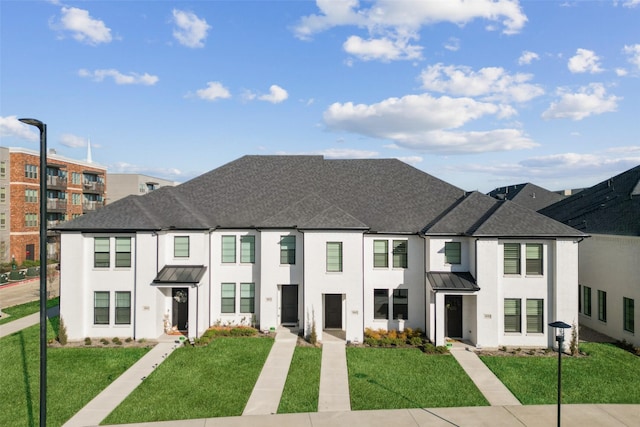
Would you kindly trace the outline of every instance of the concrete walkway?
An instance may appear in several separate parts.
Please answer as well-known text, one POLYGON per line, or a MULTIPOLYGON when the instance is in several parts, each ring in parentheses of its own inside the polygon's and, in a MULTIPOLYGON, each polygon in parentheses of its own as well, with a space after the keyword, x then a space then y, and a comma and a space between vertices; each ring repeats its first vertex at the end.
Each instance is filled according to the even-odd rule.
POLYGON ((479 358, 475 352, 467 347, 468 345, 458 342, 454 342, 451 349, 451 353, 488 401, 491 406, 501 406, 522 405, 508 389, 479 358))
POLYGON ((243 415, 262 415, 275 414, 277 411, 286 380, 298 337, 287 328, 282 327, 277 330, 275 341, 273 345, 243 412, 243 415))
MULTIPOLYGON (((7 336, 26 328, 35 325, 39 323, 40 319, 40 313, 38 312, 33 314, 8 322, 4 324, 0 325, 0 338, 7 336)), ((59 306, 55 306, 47 310, 47 317, 49 318, 54 317, 59 315, 59 306)))
POLYGON ((105 418, 161 363, 178 347, 182 345, 180 341, 172 337, 167 336, 112 383, 86 405, 69 420, 62 427, 70 427, 97 426, 105 418))
POLYGON ((351 411, 350 397, 346 356, 345 341, 323 332, 321 368, 319 392, 318 412, 351 411))

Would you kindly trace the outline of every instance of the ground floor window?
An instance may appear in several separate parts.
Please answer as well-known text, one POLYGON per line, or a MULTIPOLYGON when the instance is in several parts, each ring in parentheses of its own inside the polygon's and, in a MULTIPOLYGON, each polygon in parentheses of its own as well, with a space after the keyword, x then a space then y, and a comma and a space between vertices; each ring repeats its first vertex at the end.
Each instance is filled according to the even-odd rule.
POLYGON ((110 292, 98 291, 94 293, 94 324, 98 325, 105 324, 109 325, 109 308, 110 292))
POLYGON ((598 319, 601 321, 606 322, 607 320, 606 299, 607 295, 606 291, 598 290, 598 319))
POLYGON ((588 315, 586 316, 591 316, 591 288, 587 286, 583 286, 583 314, 588 315))
POLYGON ((115 292, 115 324, 131 324, 131 292, 115 292))
POLYGON ((241 283, 240 288, 240 313, 255 313, 255 283, 241 283))
POLYGON ((624 330, 630 332, 634 333, 634 299, 623 297, 623 322, 624 330))
POLYGON ((504 299, 504 329, 505 333, 521 333, 521 299, 504 299))
POLYGON ((408 289, 393 289, 393 319, 408 319, 408 289))
POLYGON ((374 319, 389 319, 389 306, 388 289, 374 289, 374 319))
POLYGON ((543 331, 543 299, 527 299, 527 333, 542 333, 543 331))
POLYGON ((235 313, 235 283, 222 283, 221 290, 221 313, 235 313))

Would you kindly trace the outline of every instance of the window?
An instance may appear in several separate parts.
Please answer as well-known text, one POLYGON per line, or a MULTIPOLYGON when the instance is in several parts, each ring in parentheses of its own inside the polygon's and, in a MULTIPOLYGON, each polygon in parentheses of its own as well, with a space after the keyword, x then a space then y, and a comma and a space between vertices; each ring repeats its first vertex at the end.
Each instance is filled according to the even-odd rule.
POLYGON ((374 319, 389 319, 389 303, 388 290, 386 289, 374 289, 374 319))
POLYGON ((3 177, 3 179, 6 175, 6 161, 1 161, 0 164, 0 177, 3 177))
POLYGON ((25 192, 25 202, 28 203, 37 203, 38 201, 38 191, 33 189, 26 189, 25 192))
POLYGON ((527 299, 527 308, 526 306, 527 314, 527 333, 543 333, 543 299, 527 299))
POLYGON ((520 274, 520 243, 504 243, 504 274, 520 274))
POLYGON ((578 297, 579 313, 582 313, 582 285, 579 285, 578 293, 578 297))
POLYGON ((116 255, 115 263, 115 267, 131 267, 131 237, 116 237, 116 250, 115 257, 116 255))
POLYGON ((99 268, 108 268, 110 265, 110 243, 108 237, 95 237, 94 240, 94 267, 99 268))
POLYGON ((222 283, 221 306, 221 313, 235 313, 235 283, 222 283))
POLYGON ((222 263, 236 263, 236 247, 235 236, 222 236, 222 263))
POLYGON ((109 324, 109 298, 110 300, 109 292, 94 292, 94 324, 98 325, 103 324, 109 324))
POLYGON ((326 267, 328 272, 342 272, 342 242, 327 242, 326 247, 326 267))
POLYGON ((255 283, 240 283, 240 313, 255 313, 255 283))
POLYGON ((461 264, 461 242, 445 242, 445 263, 450 264, 461 264))
POLYGON ((606 291, 598 290, 598 319, 601 321, 606 322, 607 320, 606 299, 607 295, 606 291))
POLYGON ((79 185, 81 184, 81 174, 76 172, 72 172, 72 184, 79 185))
POLYGON ((591 316, 591 288, 586 286, 583 286, 583 309, 584 309, 583 313, 587 316, 591 316))
POLYGON ((72 193, 72 204, 75 205, 80 205, 81 203, 81 195, 77 193, 72 193))
POLYGON ((4 203, 6 200, 6 187, 0 187, 0 203, 4 203))
POLYGON ((28 164, 25 164, 25 178, 29 178, 36 179, 38 178, 38 170, 37 166, 28 164))
POLYGON ((407 240, 393 240, 393 268, 407 268, 407 240))
POLYGON ((624 330, 629 332, 634 333, 634 299, 623 297, 623 324, 624 330))
POLYGON ((5 229, 6 227, 6 213, 2 212, 4 213, 0 213, 0 229, 5 229))
POLYGON ((505 333, 521 333, 521 299, 504 299, 504 329, 505 333))
POLYGON ((25 215, 25 227, 37 227, 38 225, 38 215, 34 213, 28 213, 26 214, 25 215))
POLYGON ((115 292, 115 324, 131 324, 131 292, 115 292))
POLYGON ((178 258, 182 258, 189 257, 189 236, 174 236, 174 257, 178 258))
POLYGON ((542 262, 542 244, 526 244, 526 275, 543 275, 542 262))
POLYGON ((255 236, 252 235, 240 236, 240 253, 241 257, 240 262, 243 263, 255 263, 255 236))
POLYGON ((388 267, 388 240, 374 240, 373 245, 373 264, 374 268, 384 268, 388 267))
POLYGON ((296 236, 281 236, 280 243, 280 264, 295 264, 296 252, 296 236))
POLYGON ((394 319, 408 319, 408 289, 393 289, 393 315, 394 319))

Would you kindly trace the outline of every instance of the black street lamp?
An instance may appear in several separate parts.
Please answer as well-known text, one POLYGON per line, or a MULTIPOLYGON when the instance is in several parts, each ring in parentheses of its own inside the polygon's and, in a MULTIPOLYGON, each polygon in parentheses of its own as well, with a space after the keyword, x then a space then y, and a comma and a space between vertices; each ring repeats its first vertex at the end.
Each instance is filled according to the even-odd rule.
POLYGON ((560 321, 555 321, 547 325, 555 329, 556 336, 556 340, 558 344, 558 379, 557 394, 558 392, 557 401, 557 426, 560 427, 561 425, 561 359, 563 350, 563 346, 565 335, 565 329, 571 328, 570 324, 560 321))
POLYGON ((40 221, 39 225, 40 235, 39 239, 40 255, 40 401, 39 405, 40 413, 39 415, 40 427, 46 427, 46 381, 47 363, 46 359, 47 353, 46 327, 47 277, 47 249, 46 244, 47 232, 46 228, 47 188, 46 158, 47 152, 47 125, 37 119, 27 118, 21 118, 19 121, 38 128, 40 132, 40 221))

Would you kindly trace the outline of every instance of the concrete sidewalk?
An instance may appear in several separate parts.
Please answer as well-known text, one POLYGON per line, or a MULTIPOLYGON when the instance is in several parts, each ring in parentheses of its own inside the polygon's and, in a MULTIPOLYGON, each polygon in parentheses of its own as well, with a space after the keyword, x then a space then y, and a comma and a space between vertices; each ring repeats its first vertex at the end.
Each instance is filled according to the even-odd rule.
POLYGON ((491 406, 508 406, 521 404, 513 394, 508 389, 479 358, 475 352, 466 344, 458 342, 454 342, 451 349, 451 353, 488 401, 491 406))
POLYGON ((105 418, 161 363, 178 347, 183 344, 174 337, 166 336, 155 347, 133 365, 85 406, 63 425, 65 427, 97 426, 105 418))
POLYGON ((289 329, 281 326, 277 331, 275 340, 244 410, 242 415, 253 415, 276 414, 288 374, 289 369, 297 341, 297 336, 289 329))
MULTIPOLYGON (((40 313, 38 312, 33 314, 8 322, 4 324, 0 325, 0 338, 7 336, 26 328, 35 325, 39 323, 40 319, 40 313)), ((54 317, 59 315, 59 306, 55 306, 47 310, 47 317, 49 318, 54 317)))
MULTIPOLYGON (((240 427, 248 426, 257 427, 327 427, 331 426, 370 427, 417 427, 434 426, 450 427, 454 426, 531 427, 542 427, 555 426, 557 421, 556 405, 541 405, 523 406, 510 406, 460 407, 363 411, 326 412, 214 418, 131 424, 126 424, 126 427, 240 427)), ((562 426, 567 427, 584 427, 593 426, 626 427, 637 426, 640 419, 640 405, 580 405, 562 405, 562 426)))
POLYGON ((346 356, 345 341, 335 337, 326 332, 323 332, 321 368, 319 391, 318 412, 350 411, 350 396, 346 356))

